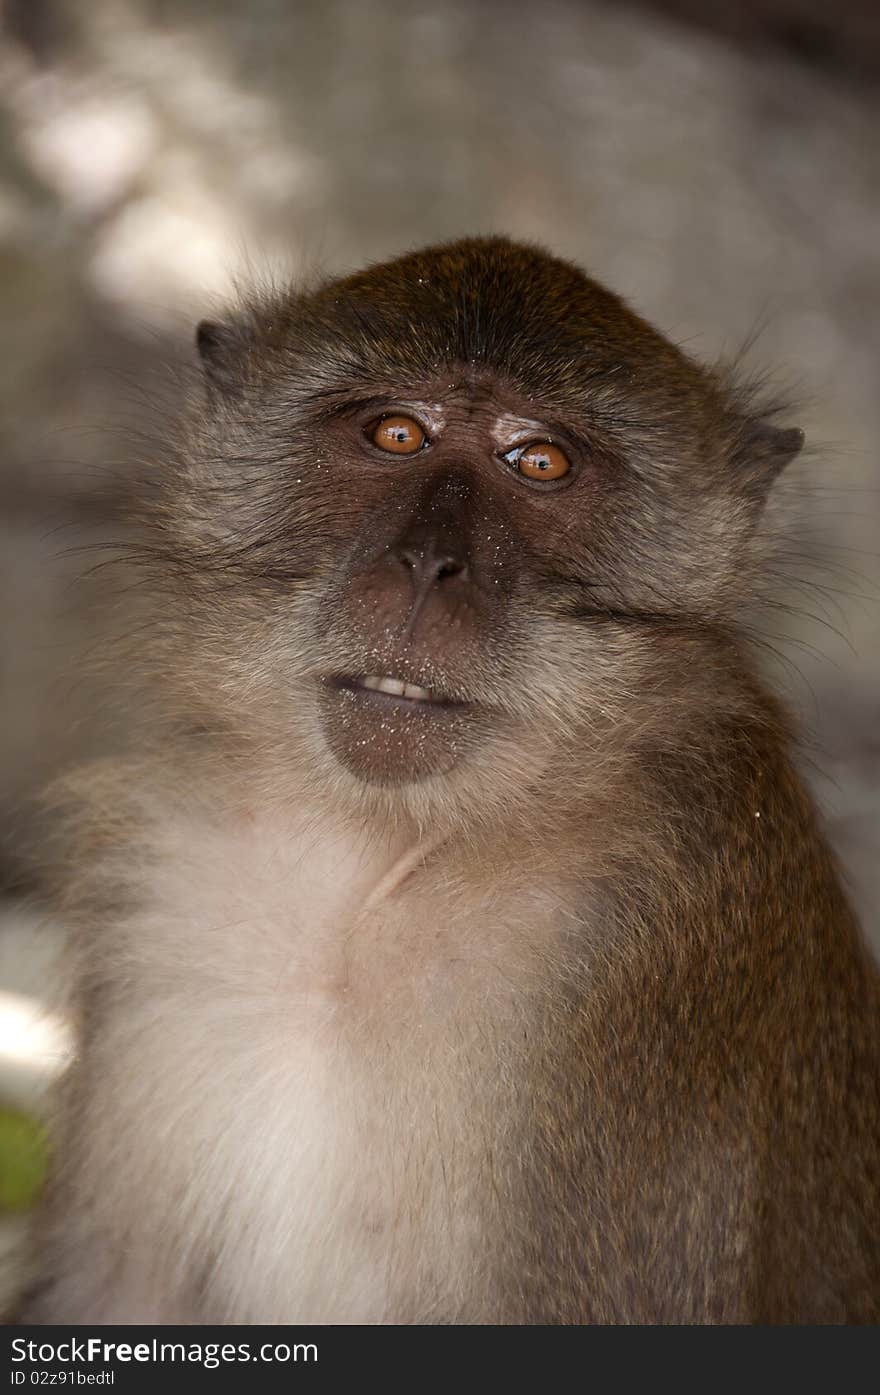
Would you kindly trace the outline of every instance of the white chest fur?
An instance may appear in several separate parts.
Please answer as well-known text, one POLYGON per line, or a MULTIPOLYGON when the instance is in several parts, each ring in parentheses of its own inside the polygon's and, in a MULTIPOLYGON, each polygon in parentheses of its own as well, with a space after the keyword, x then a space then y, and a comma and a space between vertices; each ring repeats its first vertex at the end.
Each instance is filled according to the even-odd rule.
POLYGON ((180 1271, 181 1292, 195 1276, 205 1320, 357 1322, 446 1319, 477 1311, 490 1279, 483 1271, 484 1227, 498 1201, 493 1169, 497 1135, 510 1115, 508 1063, 528 994, 535 944, 553 934, 559 917, 549 899, 520 885, 490 899, 455 877, 441 857, 425 862, 420 849, 379 845, 316 818, 222 827, 166 827, 151 872, 150 906, 115 928, 117 1006, 97 1040, 105 1085, 95 1108, 94 1145, 115 1152, 117 1185, 98 1204, 124 1220, 132 1249, 150 1254, 156 1283, 167 1291, 169 1270, 180 1271), (193 1237, 183 1257, 174 1249, 180 1233, 193 1237))

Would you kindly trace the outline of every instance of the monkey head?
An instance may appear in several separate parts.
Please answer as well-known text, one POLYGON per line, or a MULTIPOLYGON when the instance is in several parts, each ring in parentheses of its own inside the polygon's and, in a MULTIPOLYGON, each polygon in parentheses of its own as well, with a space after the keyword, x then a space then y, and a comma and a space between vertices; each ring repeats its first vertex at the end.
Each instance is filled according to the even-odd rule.
POLYGON ((801 432, 778 427, 718 375, 701 368, 577 268, 534 249, 491 237, 433 248, 300 293, 271 294, 244 307, 230 324, 201 324, 197 337, 206 379, 165 486, 160 531, 177 590, 167 603, 185 653, 199 656, 192 687, 225 718, 298 761, 336 789, 410 802, 464 791, 504 802, 559 763, 577 760, 621 726, 636 699, 645 700, 663 667, 687 663, 681 640, 734 620, 751 572, 756 530, 771 479, 801 446, 801 432))

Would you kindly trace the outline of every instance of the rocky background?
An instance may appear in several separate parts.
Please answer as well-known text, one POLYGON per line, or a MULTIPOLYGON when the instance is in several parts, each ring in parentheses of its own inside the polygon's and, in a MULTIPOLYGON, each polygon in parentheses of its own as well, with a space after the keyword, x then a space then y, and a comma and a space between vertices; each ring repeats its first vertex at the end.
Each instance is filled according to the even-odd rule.
MULTIPOLYGON (((478 231, 508 231, 582 262, 695 354, 712 360, 751 342, 748 359, 794 387, 813 451, 794 483, 811 481, 800 497, 779 604, 759 622, 770 667, 805 724, 807 764, 867 928, 880 938, 880 463, 880 144, 878 126, 880 6, 855 0, 727 0, 714 6, 680 0, 641 5, 581 0, 134 0, 6 0, 0 55, 0 749, 0 1109, 22 1110, 63 1052, 63 1027, 40 1007, 60 929, 47 923, 21 854, 33 792, 74 758, 123 746, 135 714, 90 674, 107 625, 107 582, 85 546, 108 536, 110 506, 137 460, 156 451, 156 404, 173 396, 173 364, 190 351, 192 325, 242 279, 267 266, 298 276, 348 268, 427 241, 478 231)), ((116 621, 126 622, 128 596, 110 595, 116 621)))

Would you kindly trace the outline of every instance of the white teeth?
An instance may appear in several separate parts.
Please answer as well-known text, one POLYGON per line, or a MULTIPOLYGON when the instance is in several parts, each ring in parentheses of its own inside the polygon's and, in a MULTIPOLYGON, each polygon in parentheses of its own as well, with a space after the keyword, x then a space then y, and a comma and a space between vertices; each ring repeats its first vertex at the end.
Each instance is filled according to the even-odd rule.
POLYGON ((361 680, 361 686, 367 689, 419 701, 432 701, 432 696, 429 691, 419 686, 406 683, 390 677, 378 676, 367 676, 361 680))
POLYGON ((432 701, 432 694, 427 690, 416 685, 406 684, 404 688, 404 696, 410 699, 421 701, 432 701))
POLYGON ((365 688, 376 691, 384 692, 392 695, 401 696, 405 695, 406 684, 398 680, 388 677, 382 677, 368 676, 363 679, 362 684, 365 688))

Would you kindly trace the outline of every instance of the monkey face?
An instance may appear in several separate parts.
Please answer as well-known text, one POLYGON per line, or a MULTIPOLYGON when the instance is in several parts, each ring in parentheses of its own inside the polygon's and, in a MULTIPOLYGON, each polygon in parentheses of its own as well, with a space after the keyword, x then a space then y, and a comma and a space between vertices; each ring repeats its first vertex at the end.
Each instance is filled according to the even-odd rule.
POLYGON ((463 371, 427 385, 426 391, 373 399, 342 410, 325 432, 325 451, 351 502, 342 510, 339 562, 316 610, 320 631, 332 640, 342 662, 324 674, 319 707, 328 744, 341 761, 363 779, 397 783, 448 771, 509 723, 512 705, 506 689, 516 685, 523 661, 515 657, 528 639, 528 619, 548 533, 559 529, 562 490, 577 476, 577 453, 543 422, 521 414, 499 383, 463 371))
POLYGON ((687 631, 723 623, 742 591, 751 539, 770 478, 800 444, 800 433, 778 432, 583 273, 538 252, 496 239, 463 243, 407 257, 301 296, 288 295, 251 308, 233 327, 202 326, 199 341, 208 374, 208 401, 190 436, 169 527, 195 581, 187 606, 192 617, 212 610, 197 643, 210 633, 224 701, 247 702, 250 718, 278 744, 287 730, 321 770, 344 770, 362 785, 400 788, 465 780, 504 795, 618 730, 664 664, 680 662, 687 631))

